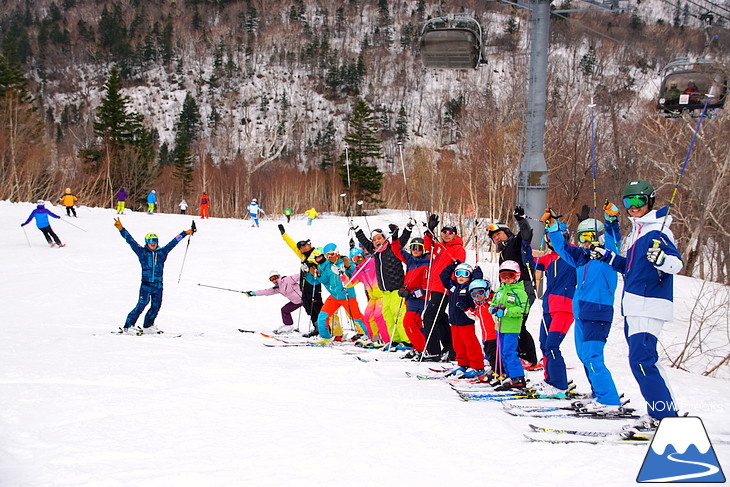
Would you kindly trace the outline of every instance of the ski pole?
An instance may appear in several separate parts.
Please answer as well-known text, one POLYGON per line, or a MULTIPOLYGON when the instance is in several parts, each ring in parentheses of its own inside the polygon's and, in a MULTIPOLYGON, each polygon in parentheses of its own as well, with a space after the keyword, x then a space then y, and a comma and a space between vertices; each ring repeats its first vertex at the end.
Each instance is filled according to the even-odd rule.
POLYGON ((365 212, 362 207, 363 203, 364 203, 363 200, 359 200, 358 202, 357 200, 357 205, 360 206, 360 212, 364 218, 366 223, 366 225, 368 228, 368 233, 372 235, 372 231, 371 229, 366 215, 365 212))
POLYGON ((404 181, 404 185, 407 202, 408 209, 409 213, 409 217, 412 218, 412 212, 411 203, 409 197, 408 187, 405 168, 404 164, 403 149, 402 150, 403 145, 402 141, 398 141, 397 144, 399 148, 402 169, 404 181))
POLYGON ((234 289, 227 288, 216 286, 209 285, 198 283, 197 285, 202 287, 206 287, 216 289, 246 294, 246 291, 242 291, 234 289))
POLYGON ((680 184, 695 143, 699 131, 704 117, 706 115, 709 102, 713 95, 707 94, 706 97, 706 101, 700 116, 687 153, 676 184, 675 185, 668 207, 661 226, 660 232, 663 232, 663 230, 672 207, 680 184))
POLYGON ((86 230, 76 225, 61 217, 60 219, 70 225, 76 228, 85 232, 87 232, 86 230))
POLYGON ((196 231, 196 227, 195 222, 193 219, 191 226, 192 233, 191 234, 189 239, 188 240, 185 251, 182 264, 181 267, 178 280, 178 284, 180 283, 181 277, 183 270, 188 250, 190 242, 192 238, 192 237, 196 231))
POLYGON ((24 233, 26 241, 27 241, 29 248, 31 248, 31 245, 26 231, 24 226, 21 226, 22 229, 24 233))
POLYGON ((596 105, 593 102, 593 98, 589 106, 591 109, 591 150, 592 172, 593 196, 593 206, 594 230, 596 235, 598 235, 597 224, 597 193, 595 151, 595 140, 594 109, 596 105))

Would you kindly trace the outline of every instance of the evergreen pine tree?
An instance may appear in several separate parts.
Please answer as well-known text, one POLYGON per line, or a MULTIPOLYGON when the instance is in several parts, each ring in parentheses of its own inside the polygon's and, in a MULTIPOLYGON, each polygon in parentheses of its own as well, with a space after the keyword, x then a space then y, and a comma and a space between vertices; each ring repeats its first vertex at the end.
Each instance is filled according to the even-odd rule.
POLYGON ((397 142, 403 144, 408 138, 408 121, 406 112, 404 107, 402 105, 399 110, 397 118, 395 123, 396 137, 397 142))
MULTIPOLYGON (((349 121, 349 130, 344 140, 348 147, 350 183, 353 196, 359 199, 371 202, 382 202, 376 196, 380 193, 383 183, 383 174, 375 165, 376 161, 382 158, 382 141, 375 136, 380 132, 373 111, 363 99, 358 97, 354 104, 353 111, 349 121)), ((346 162, 346 154, 342 153, 339 162, 339 166, 342 183, 346 186, 348 182, 346 162)))

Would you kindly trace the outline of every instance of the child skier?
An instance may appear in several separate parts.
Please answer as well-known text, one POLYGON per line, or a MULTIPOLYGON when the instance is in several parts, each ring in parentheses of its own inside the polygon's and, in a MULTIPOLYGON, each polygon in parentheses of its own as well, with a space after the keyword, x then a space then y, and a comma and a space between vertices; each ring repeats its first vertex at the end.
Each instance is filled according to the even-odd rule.
POLYGON ((35 219, 37 228, 42 232, 48 244, 52 247, 62 247, 66 246, 60 240, 51 227, 48 218, 50 216, 57 219, 62 218, 44 207, 45 203, 42 199, 37 201, 37 206, 31 213, 26 221, 20 225, 23 227, 31 221, 31 219, 35 219))
POLYGON ((281 277, 278 271, 272 270, 269 275, 269 279, 272 283, 274 287, 253 291, 243 291, 248 296, 268 296, 276 294, 280 294, 290 301, 281 308, 281 313, 283 325, 273 331, 276 334, 286 334, 296 331, 291 313, 302 306, 302 293, 299 284, 299 275, 294 275, 281 277))
POLYGON ((509 378, 494 390, 500 391, 524 388, 526 384, 524 375, 524 369, 518 354, 518 340, 524 317, 529 311, 530 305, 524 287, 524 281, 520 279, 521 268, 516 261, 507 260, 500 265, 499 270, 500 287, 496 291, 490 306, 490 313, 497 318, 497 328, 498 338, 501 348, 501 359, 509 378))
POLYGON ((424 240, 419 237, 413 238, 408 247, 410 252, 402 253, 402 247, 410 237, 413 223, 409 222, 399 239, 394 239, 392 243, 393 252, 400 260, 406 264, 406 272, 403 286, 399 292, 400 296, 405 298, 406 310, 403 322, 405 331, 413 347, 413 351, 406 353, 403 358, 419 359, 424 352, 426 344, 423 329, 422 315, 425 308, 425 303, 428 267, 431 256, 425 252, 424 240))
POLYGON ((307 216, 307 225, 310 227, 314 219, 318 217, 318 213, 315 209, 314 207, 313 207, 308 210, 304 212, 307 216))
POLYGON ((647 403, 648 416, 640 422, 654 428, 663 417, 677 416, 676 404, 661 367, 657 350, 658 338, 665 322, 673 320, 673 275, 679 272, 683 266, 681 255, 675 246, 673 234, 669 228, 672 219, 667 206, 657 211, 652 209, 655 202, 655 191, 651 184, 643 180, 632 180, 623 189, 623 202, 632 225, 632 230, 627 239, 627 252, 626 258, 601 246, 594 246, 590 257, 608 263, 624 276, 624 287, 622 299, 622 311, 625 318, 625 334, 629 349, 629 364, 643 396, 647 403))
POLYGON ((194 233, 194 228, 186 230, 177 235, 164 247, 158 247, 158 236, 154 233, 148 233, 145 237, 145 247, 140 246, 123 226, 119 218, 115 218, 114 225, 137 256, 141 265, 142 271, 141 283, 137 305, 129 314, 123 327, 119 329, 119 334, 154 334, 163 333, 155 326, 154 321, 161 307, 163 292, 163 279, 164 265, 169 252, 185 237, 194 233), (143 328, 135 330, 134 326, 139 316, 151 300, 151 305, 144 319, 143 328))
POLYGON ((469 285, 469 293, 474 304, 473 308, 467 311, 467 315, 473 314, 474 318, 479 321, 482 334, 484 357, 489 363, 492 373, 496 377, 500 377, 503 373, 501 361, 498 355, 498 351, 497 335, 495 327, 495 323, 489 311, 489 304, 494 295, 491 289, 491 284, 488 280, 482 279, 474 279, 469 285))
POLYGON ((574 335, 577 354, 583 365, 595 399, 589 402, 581 401, 581 407, 587 410, 603 414, 607 414, 618 411, 621 404, 619 393, 604 360, 604 350, 611 327, 614 311, 614 296, 617 284, 617 273, 606 263, 590 259, 590 248, 592 244, 601 245, 615 253, 620 247, 621 238, 617 218, 618 208, 607 201, 604 207, 605 225, 599 221, 588 217, 589 208, 585 206, 583 211, 584 219, 580 221, 576 231, 579 243, 577 247, 569 244, 556 226, 549 225, 546 230, 554 249, 566 263, 575 268, 576 280, 576 289, 573 297, 574 335))
MULTIPOLYGON (((531 268, 535 268, 535 281, 539 282, 543 273, 547 278, 547 284, 542 298, 543 308, 543 317, 541 323, 539 341, 543 357, 544 381, 530 388, 541 397, 566 398, 568 393, 567 370, 560 346, 574 320, 572 302, 576 286, 576 275, 573 267, 552 250, 551 234, 545 234, 545 243, 549 251, 537 259, 533 259, 531 242, 522 242, 525 249, 523 257, 531 268)), ((567 226, 561 222, 556 222, 557 229, 566 241, 569 237, 567 226)), ((554 214, 553 210, 546 210, 543 220, 552 219, 554 214)))
POLYGON ((473 268, 468 264, 455 261, 445 267, 439 276, 444 287, 448 292, 449 306, 448 314, 451 327, 452 341, 458 367, 452 371, 450 375, 466 378, 479 378, 485 375, 484 357, 481 345, 475 334, 475 322, 473 318, 468 316, 466 311, 474 307, 474 303, 469 292, 469 284, 472 278, 482 279, 482 272, 479 267, 473 268))
POLYGON ((66 188, 63 196, 59 200, 64 206, 69 217, 73 215, 73 217, 77 217, 76 211, 75 209, 75 205, 77 201, 77 197, 71 193, 71 188, 66 188))

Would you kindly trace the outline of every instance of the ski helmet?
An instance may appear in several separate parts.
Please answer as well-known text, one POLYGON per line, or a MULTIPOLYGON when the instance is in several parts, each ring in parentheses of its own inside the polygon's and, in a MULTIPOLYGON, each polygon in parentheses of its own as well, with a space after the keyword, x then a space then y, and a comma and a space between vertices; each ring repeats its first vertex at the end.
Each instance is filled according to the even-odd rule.
POLYGON ((449 232, 455 234, 457 234, 457 229, 455 225, 451 224, 447 224, 442 227, 441 232, 449 232))
POLYGON ((516 281, 519 281, 521 274, 521 270, 519 265, 516 261, 508 260, 502 263, 499 267, 499 272, 500 276, 503 272, 510 272, 515 273, 516 277, 515 278, 516 281))
POLYGON ((491 290, 491 284, 488 280, 482 279, 474 279, 469 285, 468 289, 470 293, 475 290, 483 289, 488 294, 491 290))
POLYGON ((46 205, 45 204, 45 201, 41 199, 37 201, 37 205, 42 206, 46 205))
POLYGON ((655 201, 655 191, 652 185, 648 181, 637 179, 629 182, 624 188, 622 193, 622 197, 624 201, 624 206, 628 209, 629 207, 637 205, 631 204, 627 207, 626 207, 627 203, 632 203, 626 200, 633 196, 645 196, 646 202, 649 206, 649 210, 651 210, 655 201))
POLYGON ((349 255, 350 259, 355 259, 355 257, 360 256, 364 257, 363 250, 358 247, 354 247, 350 249, 349 255))
POLYGON ((296 243, 297 249, 302 249, 300 248, 306 245, 311 245, 311 240, 308 239, 306 240, 299 241, 296 243))
POLYGON ((327 256, 331 253, 337 253, 337 248, 336 244, 332 243, 329 243, 323 247, 323 253, 327 256))
POLYGON ((269 278, 270 278, 274 276, 280 276, 280 274, 279 272, 275 270, 271 270, 269 274, 269 278))
POLYGON ((71 193, 71 189, 70 188, 66 188, 65 191, 66 194, 70 194, 71 193))
POLYGON ((512 235, 511 231, 507 225, 507 224, 500 222, 496 223, 490 223, 487 227, 487 236, 491 239, 494 234, 500 231, 504 231, 508 238, 512 235))
POLYGON ((473 271, 473 267, 466 263, 459 263, 456 267, 453 274, 457 277, 470 277, 473 271))
POLYGON ((157 234, 155 233, 147 233, 145 237, 145 243, 150 244, 157 244, 159 240, 157 234))
POLYGON ((576 233, 579 234, 587 232, 595 232, 597 231, 599 235, 604 232, 605 228, 603 223, 595 219, 589 218, 579 223, 577 228, 576 233))
POLYGON ((324 254, 323 249, 322 247, 318 247, 314 249, 313 249, 307 260, 313 263, 317 263, 317 257, 323 256, 324 254))
POLYGON ((420 246, 421 250, 425 252, 425 246, 424 239, 419 237, 415 237, 410 241, 409 245, 409 249, 412 251, 414 246, 420 246))

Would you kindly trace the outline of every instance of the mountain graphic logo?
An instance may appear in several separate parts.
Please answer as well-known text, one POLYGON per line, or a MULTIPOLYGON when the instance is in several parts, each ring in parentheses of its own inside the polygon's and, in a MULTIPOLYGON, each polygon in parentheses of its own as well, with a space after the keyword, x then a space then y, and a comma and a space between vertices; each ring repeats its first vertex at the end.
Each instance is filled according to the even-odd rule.
POLYGON ((637 482, 684 482, 707 483, 722 483, 726 480, 702 421, 699 417, 667 417, 662 419, 653 438, 637 478, 637 482))

